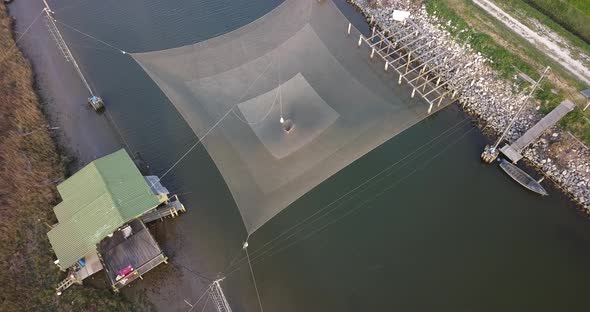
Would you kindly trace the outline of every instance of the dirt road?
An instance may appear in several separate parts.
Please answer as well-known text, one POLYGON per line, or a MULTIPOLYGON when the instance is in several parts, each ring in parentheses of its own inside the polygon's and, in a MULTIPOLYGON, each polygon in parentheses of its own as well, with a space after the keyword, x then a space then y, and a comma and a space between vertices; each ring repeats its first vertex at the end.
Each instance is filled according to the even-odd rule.
POLYGON ((558 63, 568 71, 586 84, 590 85, 590 69, 582 62, 573 58, 570 53, 569 49, 563 47, 546 34, 539 34, 517 20, 504 11, 489 0, 472 0, 488 13, 496 18, 516 33, 532 44, 549 57, 558 63))

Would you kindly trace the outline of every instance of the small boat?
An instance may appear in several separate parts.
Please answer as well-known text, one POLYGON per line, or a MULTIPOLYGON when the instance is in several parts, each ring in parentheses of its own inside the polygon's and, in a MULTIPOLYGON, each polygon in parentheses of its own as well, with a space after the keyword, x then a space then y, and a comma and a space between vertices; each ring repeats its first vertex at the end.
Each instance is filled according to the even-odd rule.
POLYGON ((525 172, 519 168, 515 165, 503 159, 500 159, 500 167, 511 177, 520 184, 529 190, 544 196, 548 195, 547 191, 541 186, 539 182, 538 182, 525 172))
POLYGON ((88 104, 93 108, 95 112, 99 112, 104 109, 104 104, 102 98, 93 95, 91 98, 88 98, 88 104))

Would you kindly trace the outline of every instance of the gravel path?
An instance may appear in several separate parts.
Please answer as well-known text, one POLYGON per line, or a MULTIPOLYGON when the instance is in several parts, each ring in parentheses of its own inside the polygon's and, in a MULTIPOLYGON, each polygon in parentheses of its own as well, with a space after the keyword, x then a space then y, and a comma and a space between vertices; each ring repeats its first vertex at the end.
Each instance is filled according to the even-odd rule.
POLYGON ((570 49, 565 49, 549 37, 548 34, 541 34, 534 31, 514 18, 497 6, 492 2, 488 0, 473 0, 473 2, 500 21, 516 33, 532 44, 549 57, 558 63, 579 79, 590 85, 590 68, 586 67, 584 63, 571 57, 570 49))

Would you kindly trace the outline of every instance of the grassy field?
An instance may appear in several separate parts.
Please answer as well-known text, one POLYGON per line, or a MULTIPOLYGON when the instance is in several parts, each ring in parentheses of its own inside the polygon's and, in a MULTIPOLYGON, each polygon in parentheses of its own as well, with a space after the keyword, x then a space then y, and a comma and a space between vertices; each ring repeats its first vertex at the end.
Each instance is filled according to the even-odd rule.
POLYGON ((549 17, 569 31, 583 39, 586 43, 590 44, 590 1, 586 0, 522 0, 524 1, 533 7, 549 17))
MULTIPOLYGON (((559 104, 563 99, 567 98, 572 100, 581 106, 584 100, 578 92, 585 86, 552 60, 523 38, 514 33, 499 21, 468 0, 424 0, 427 11, 446 21, 451 21, 450 25, 444 24, 448 31, 459 41, 469 44, 475 49, 494 62, 490 65, 506 79, 511 79, 519 70, 537 80, 544 67, 550 65, 552 69, 550 77, 542 85, 543 90, 539 90, 535 95, 537 100, 541 106, 541 112, 546 113, 559 104)), ((588 122, 589 112, 585 115, 580 109, 576 109, 561 121, 561 125, 586 143, 590 145, 590 122, 588 122)), ((521 0, 503 0, 507 1, 523 1, 521 0)), ((516 81, 521 84, 525 83, 516 81)))
POLYGON ((52 208, 59 200, 54 186, 64 178, 64 167, 55 145, 47 129, 47 122, 41 111, 38 98, 33 87, 33 77, 30 65, 15 46, 11 29, 12 23, 6 12, 5 6, 1 2, 0 10, 0 224, 0 311, 6 312, 19 311, 134 311, 134 305, 121 296, 115 295, 108 290, 74 286, 60 297, 56 297, 54 288, 64 276, 53 263, 54 256, 47 238, 48 225, 55 222, 52 208))
POLYGON ((579 36, 571 32, 553 19, 529 4, 527 0, 493 0, 496 4, 524 24, 534 30, 539 30, 539 24, 534 21, 538 21, 542 25, 567 40, 570 46, 574 48, 572 56, 577 59, 580 59, 580 52, 590 56, 590 44, 579 36))

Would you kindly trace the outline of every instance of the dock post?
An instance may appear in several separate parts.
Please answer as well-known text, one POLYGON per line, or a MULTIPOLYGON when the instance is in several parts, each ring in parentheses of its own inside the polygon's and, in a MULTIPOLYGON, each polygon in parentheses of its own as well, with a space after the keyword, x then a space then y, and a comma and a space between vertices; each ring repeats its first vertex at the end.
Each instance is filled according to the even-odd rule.
POLYGON ((411 62, 411 56, 412 52, 411 50, 408 54, 408 60, 406 66, 405 73, 407 74, 409 67, 409 66, 411 62))
POLYGON ((439 107, 441 103, 445 96, 448 92, 446 92, 441 95, 437 104, 437 107, 439 107))
MULTIPOLYGON (((421 71, 422 72, 418 75, 421 77, 425 73, 427 68, 427 64, 425 64, 421 71)), ((424 83, 423 89, 423 93, 425 90, 427 85, 428 84, 424 83)), ((427 81, 426 77, 423 77, 423 78, 425 82, 427 81)), ((419 79, 416 81, 418 82, 421 80, 419 79)))

